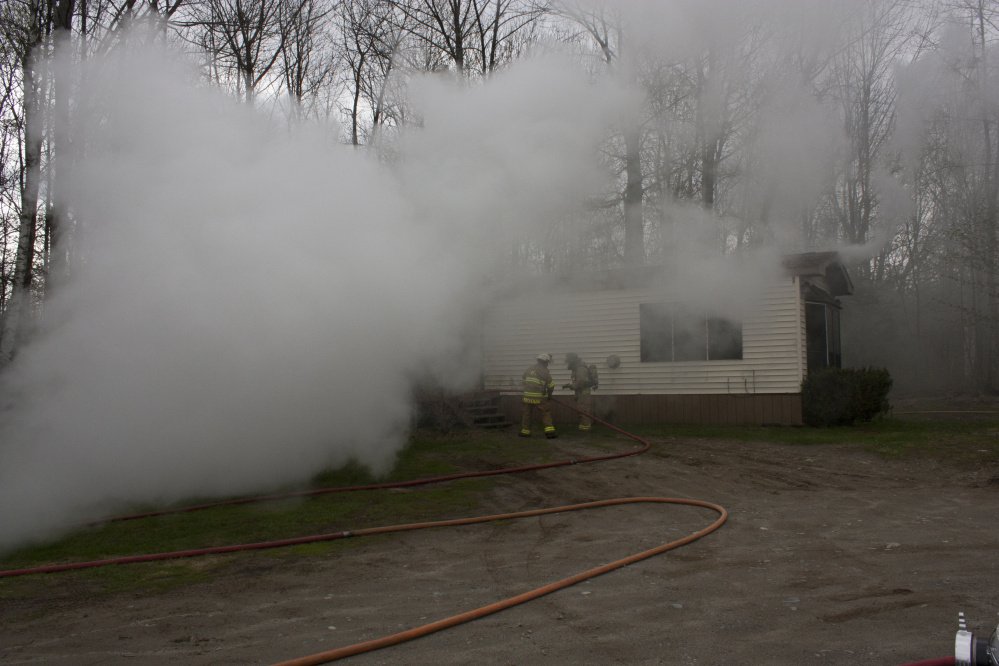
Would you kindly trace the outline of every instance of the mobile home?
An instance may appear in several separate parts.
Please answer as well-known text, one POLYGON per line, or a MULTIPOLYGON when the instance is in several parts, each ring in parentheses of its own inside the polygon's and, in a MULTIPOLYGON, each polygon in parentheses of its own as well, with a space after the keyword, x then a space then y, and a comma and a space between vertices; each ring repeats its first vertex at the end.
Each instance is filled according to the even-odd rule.
MULTIPOLYGON (((840 296, 852 294, 853 285, 836 251, 785 255, 763 271, 756 265, 732 262, 723 269, 706 265, 700 272, 681 276, 665 267, 646 267, 597 273, 539 277, 519 285, 487 309, 481 333, 481 386, 502 393, 502 408, 511 420, 518 421, 521 374, 541 351, 553 354, 551 369, 557 387, 569 381, 563 354, 572 351, 599 368, 599 388, 593 392, 595 415, 619 423, 676 423, 801 425, 801 383, 810 368, 842 364, 839 337, 840 296)), ((556 421, 569 422, 574 415, 564 407, 555 409, 556 421)), ((556 397, 570 398, 570 391, 556 390, 556 397)))

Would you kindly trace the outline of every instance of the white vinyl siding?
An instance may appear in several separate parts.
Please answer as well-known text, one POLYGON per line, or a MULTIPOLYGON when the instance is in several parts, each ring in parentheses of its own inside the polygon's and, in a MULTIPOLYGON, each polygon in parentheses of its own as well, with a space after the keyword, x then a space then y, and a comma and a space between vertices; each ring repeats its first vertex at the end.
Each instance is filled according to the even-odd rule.
POLYGON ((742 360, 665 362, 641 362, 639 304, 668 301, 660 292, 650 288, 567 291, 546 297, 541 303, 527 295, 492 307, 485 318, 482 341, 484 388, 520 390, 522 373, 541 351, 553 354, 551 369, 557 388, 570 380, 564 361, 565 352, 575 351, 588 363, 597 364, 600 375, 599 394, 738 394, 799 393, 803 366, 803 312, 796 279, 787 277, 772 285, 749 314, 742 318, 743 356, 742 360), (606 358, 613 354, 620 358, 619 368, 608 368, 606 358))

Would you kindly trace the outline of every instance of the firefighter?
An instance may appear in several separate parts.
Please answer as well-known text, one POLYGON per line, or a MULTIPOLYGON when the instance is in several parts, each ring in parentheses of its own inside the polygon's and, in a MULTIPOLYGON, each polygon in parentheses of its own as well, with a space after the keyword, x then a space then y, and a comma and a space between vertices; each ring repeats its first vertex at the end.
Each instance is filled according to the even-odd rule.
POLYGON ((541 353, 536 358, 537 363, 525 370, 522 376, 523 382, 523 406, 522 429, 519 434, 520 437, 530 437, 532 416, 535 410, 539 411, 544 427, 545 436, 551 440, 557 437, 552 419, 549 399, 554 391, 554 382, 548 369, 551 359, 551 355, 547 353, 541 353))
POLYGON ((591 410, 591 390, 595 384, 591 376, 589 367, 575 352, 567 352, 566 357, 566 364, 571 373, 571 382, 562 386, 563 389, 572 389, 575 394, 575 406, 581 411, 579 425, 579 431, 584 432, 590 432, 592 421, 590 416, 591 410))

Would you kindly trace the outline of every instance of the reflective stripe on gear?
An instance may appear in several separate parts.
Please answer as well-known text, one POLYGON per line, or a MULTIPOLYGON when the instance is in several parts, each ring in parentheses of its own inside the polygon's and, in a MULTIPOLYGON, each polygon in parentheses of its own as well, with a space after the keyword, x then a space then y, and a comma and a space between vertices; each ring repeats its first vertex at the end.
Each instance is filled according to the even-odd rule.
POLYGON ((548 397, 554 390, 554 382, 546 366, 539 362, 539 363, 525 370, 522 376, 523 382, 523 401, 528 404, 537 405, 541 405, 543 399, 548 397))
POLYGON ((544 382, 535 376, 528 375, 524 379, 525 385, 523 395, 523 402, 531 404, 540 404, 542 398, 546 397, 545 386, 544 382), (528 384, 536 385, 528 388, 528 384))
POLYGON ((550 405, 548 399, 529 398, 525 396, 522 405, 522 421, 521 423, 522 433, 530 433, 532 426, 532 421, 535 414, 539 415, 544 426, 546 435, 553 435, 554 428, 554 424, 552 420, 550 405))

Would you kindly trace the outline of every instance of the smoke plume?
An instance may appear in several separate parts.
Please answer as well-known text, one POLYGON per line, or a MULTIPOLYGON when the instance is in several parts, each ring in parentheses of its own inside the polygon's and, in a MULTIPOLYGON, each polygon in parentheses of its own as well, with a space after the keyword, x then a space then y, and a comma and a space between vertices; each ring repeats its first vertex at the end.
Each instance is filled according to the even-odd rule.
MULTIPOLYGON (((274 489, 353 459, 379 472, 389 468, 410 424, 410 374, 457 348, 487 279, 514 241, 538 233, 594 180, 594 152, 619 98, 553 61, 525 64, 496 77, 490 85, 469 89, 430 80, 415 84, 422 127, 401 140, 398 163, 386 166, 371 153, 338 145, 317 130, 304 128, 291 135, 243 107, 191 83, 192 77, 170 54, 133 52, 91 64, 73 135, 79 154, 70 175, 76 230, 72 274, 47 303, 41 331, 3 374, 0 389, 0 550, 53 535, 75 521, 98 518, 135 504, 274 489)), ((468 378, 451 375, 454 386, 468 378)))

